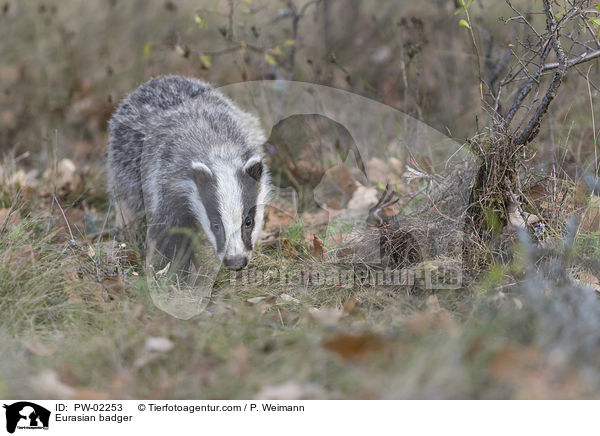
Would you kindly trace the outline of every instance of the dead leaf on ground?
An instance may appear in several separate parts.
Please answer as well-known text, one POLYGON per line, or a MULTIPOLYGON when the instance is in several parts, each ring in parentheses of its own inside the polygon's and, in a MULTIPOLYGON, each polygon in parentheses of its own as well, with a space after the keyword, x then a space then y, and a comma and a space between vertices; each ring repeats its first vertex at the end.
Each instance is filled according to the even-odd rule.
POLYGON ((298 258, 300 257, 298 252, 292 244, 288 239, 284 239, 282 243, 283 245, 283 256, 287 258, 298 258))
POLYGON ((279 304, 288 303, 293 303, 298 304, 300 301, 297 299, 287 294, 283 293, 282 295, 281 293, 277 299, 279 304))
POLYGON ((322 240, 319 236, 315 234, 313 237, 313 247, 311 251, 311 255, 314 257, 318 259, 322 259, 327 251, 327 248, 323 245, 323 241, 322 240))
POLYGON ((370 356, 383 350, 385 346, 383 339, 373 333, 365 332, 366 333, 353 334, 341 333, 323 340, 322 344, 324 348, 332 352, 345 359, 350 359, 363 360, 370 356))
POLYGON ((156 352, 165 353, 169 351, 173 348, 174 344, 168 338, 162 337, 148 337, 145 342, 144 351, 151 352, 156 352))
POLYGON ((173 342, 164 337, 147 337, 143 346, 134 362, 134 368, 140 368, 158 359, 166 356, 166 355, 174 346, 173 342))
POLYGON ((526 229, 527 225, 532 225, 539 222, 540 218, 536 215, 525 212, 521 212, 515 207, 509 214, 509 223, 516 228, 526 229))
POLYGON ((269 295, 265 296, 259 296, 250 298, 246 300, 247 302, 252 304, 267 303, 273 303, 275 302, 277 297, 276 297, 272 295, 269 295))
POLYGON ((155 275, 156 277, 160 277, 164 276, 168 273, 171 263, 167 263, 165 267, 156 272, 155 275))

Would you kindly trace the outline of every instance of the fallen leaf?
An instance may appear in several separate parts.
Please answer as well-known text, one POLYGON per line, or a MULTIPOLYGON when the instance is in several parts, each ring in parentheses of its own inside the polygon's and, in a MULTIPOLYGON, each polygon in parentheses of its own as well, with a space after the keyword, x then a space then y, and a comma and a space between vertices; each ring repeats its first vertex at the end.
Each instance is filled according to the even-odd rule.
POLYGON ((165 353, 169 351, 173 348, 174 344, 168 338, 162 337, 148 337, 145 342, 144 351, 151 352, 156 352, 165 353))
POLYGON ((527 213, 523 211, 522 213, 516 209, 509 213, 509 221, 512 226, 519 228, 525 229, 527 225, 532 225, 540 221, 540 218, 536 215, 527 213))
POLYGON ((322 343, 323 347, 332 352, 345 359, 352 359, 363 360, 373 354, 382 351, 385 343, 380 337, 372 333, 366 332, 365 333, 353 334, 341 333, 326 339, 322 343))
POLYGON ((294 247, 290 241, 286 239, 284 239, 282 243, 283 243, 283 253, 284 257, 289 258, 298 258, 299 256, 298 252, 294 247))
POLYGON ((160 337, 148 337, 145 341, 144 346, 139 353, 133 364, 135 368, 140 368, 164 356, 172 349, 174 345, 168 338, 160 337))
POLYGON ((313 248, 311 251, 311 255, 316 258, 318 259, 322 259, 327 251, 327 247, 324 247, 322 239, 317 235, 315 234, 313 237, 313 248))
POLYGON ((296 304, 300 302, 299 300, 287 294, 284 293, 279 295, 278 300, 281 300, 281 302, 286 303, 296 303, 296 304))
POLYGON ((170 266, 170 261, 164 268, 156 272, 156 276, 160 277, 166 275, 169 270, 170 266))
POLYGON ((252 304, 257 304, 263 302, 267 303, 271 303, 275 301, 277 297, 270 295, 266 296, 260 296, 247 299, 246 301, 252 304))

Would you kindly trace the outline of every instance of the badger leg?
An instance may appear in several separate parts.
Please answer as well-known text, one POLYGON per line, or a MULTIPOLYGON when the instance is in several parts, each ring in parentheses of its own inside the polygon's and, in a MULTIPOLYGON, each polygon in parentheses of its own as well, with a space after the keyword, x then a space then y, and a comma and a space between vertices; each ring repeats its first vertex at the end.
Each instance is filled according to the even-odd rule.
POLYGON ((179 275, 183 278, 187 277, 193 269, 192 266, 195 262, 193 233, 198 232, 192 227, 184 227, 162 222, 158 223, 150 221, 147 233, 148 261, 155 269, 164 267, 167 263, 171 264, 170 271, 179 275))

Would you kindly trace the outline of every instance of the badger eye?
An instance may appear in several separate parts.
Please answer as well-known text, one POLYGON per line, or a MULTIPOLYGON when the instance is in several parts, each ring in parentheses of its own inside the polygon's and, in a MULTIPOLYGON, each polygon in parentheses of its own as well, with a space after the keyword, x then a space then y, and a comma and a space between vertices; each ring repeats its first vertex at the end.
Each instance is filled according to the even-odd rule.
POLYGON ((214 222, 213 221, 212 226, 214 230, 219 230, 220 228, 220 223, 216 222, 214 222))
POLYGON ((253 222, 252 218, 250 217, 246 217, 245 222, 245 226, 249 228, 250 227, 252 226, 253 222))

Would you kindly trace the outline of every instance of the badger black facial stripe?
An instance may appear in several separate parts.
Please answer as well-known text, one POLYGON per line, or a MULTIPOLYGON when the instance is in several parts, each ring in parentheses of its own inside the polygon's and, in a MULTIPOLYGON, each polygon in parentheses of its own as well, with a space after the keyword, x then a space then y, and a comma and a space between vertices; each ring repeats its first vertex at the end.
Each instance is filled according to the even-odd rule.
POLYGON ((242 234, 242 239, 246 248, 251 251, 253 245, 252 240, 252 235, 255 225, 256 208, 260 183, 255 180, 243 170, 238 173, 238 179, 242 189, 243 209, 242 226, 241 230, 242 234), (244 224, 248 216, 252 222, 251 226, 248 227, 244 224))
POLYGON ((256 161, 250 160, 252 161, 249 161, 245 168, 247 174, 253 179, 258 182, 260 181, 262 174, 263 168, 262 163, 260 160, 256 161))
POLYGON ((213 234, 215 239, 217 252, 222 252, 225 246, 226 238, 221 217, 220 215, 217 194, 217 184, 214 178, 206 177, 199 177, 195 178, 198 189, 200 199, 205 209, 211 228, 210 230, 213 234), (216 230, 213 226, 214 222, 218 224, 220 230, 216 230))

